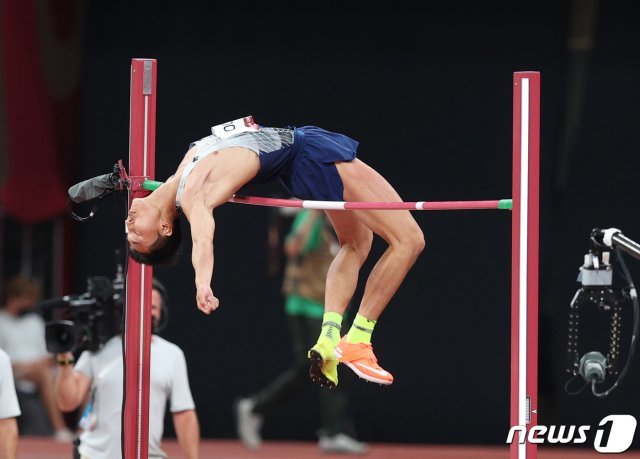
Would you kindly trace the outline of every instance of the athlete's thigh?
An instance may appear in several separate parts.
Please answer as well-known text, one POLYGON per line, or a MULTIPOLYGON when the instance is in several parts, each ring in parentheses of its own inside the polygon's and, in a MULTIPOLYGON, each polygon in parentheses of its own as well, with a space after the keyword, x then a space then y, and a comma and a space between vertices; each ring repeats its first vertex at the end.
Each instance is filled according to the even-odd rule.
POLYGON ((327 210, 326 213, 334 229, 340 245, 348 244, 361 247, 363 251, 368 251, 372 241, 373 235, 371 230, 356 216, 354 211, 334 210, 327 210))
MULTIPOLYGON (((396 191, 383 176, 360 160, 356 159, 350 162, 335 163, 343 183, 345 200, 350 201, 377 202, 401 202, 402 200, 396 191)), ((374 210, 370 211, 354 211, 354 215, 365 225, 375 233, 390 243, 404 239, 409 234, 421 236, 421 231, 410 211, 406 210, 374 210)))

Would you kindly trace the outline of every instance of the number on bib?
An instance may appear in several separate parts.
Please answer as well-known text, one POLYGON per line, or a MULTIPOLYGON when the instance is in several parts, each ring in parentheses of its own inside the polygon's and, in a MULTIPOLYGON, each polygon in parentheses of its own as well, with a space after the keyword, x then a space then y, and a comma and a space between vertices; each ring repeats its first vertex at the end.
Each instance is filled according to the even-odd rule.
POLYGON ((255 123, 252 116, 247 116, 245 117, 214 126, 211 129, 213 135, 221 139, 227 138, 246 132, 255 132, 260 130, 260 126, 255 123))

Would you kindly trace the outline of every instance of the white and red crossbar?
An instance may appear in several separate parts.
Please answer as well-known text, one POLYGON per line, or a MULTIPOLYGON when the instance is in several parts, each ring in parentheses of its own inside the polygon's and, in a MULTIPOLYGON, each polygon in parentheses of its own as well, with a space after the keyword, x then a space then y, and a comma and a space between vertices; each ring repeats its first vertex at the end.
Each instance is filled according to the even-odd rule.
MULTIPOLYGON (((266 206, 345 210, 443 210, 512 209, 512 277, 510 426, 525 426, 528 430, 537 423, 538 280, 540 88, 540 74, 536 72, 518 72, 514 74, 513 92, 513 200, 422 202, 358 202, 304 201, 285 199, 234 196, 230 202, 266 206)), ((127 298, 125 340, 126 379, 124 425, 124 459, 148 459, 148 446, 149 373, 151 329, 150 301, 153 269, 129 260, 127 276, 127 298)), ((131 110, 129 174, 135 184, 130 191, 130 201, 135 197, 146 195, 162 183, 154 181, 156 82, 156 61, 152 59, 134 59, 132 63, 131 84, 131 110)), ((513 442, 509 459, 536 459, 537 452, 535 444, 513 442)), ((505 439, 508 431, 505 425, 505 439)))
POLYGON ((471 201, 451 201, 429 202, 424 201, 412 202, 360 202, 326 201, 304 200, 258 197, 252 196, 243 196, 235 195, 229 202, 262 206, 300 208, 326 210, 468 210, 491 209, 511 209, 511 199, 471 201))
MULTIPOLYGON (((512 199, 463 201, 436 201, 398 202, 358 202, 305 200, 235 195, 228 202, 260 206, 275 207, 301 208, 323 210, 421 210, 426 211, 495 209, 512 210, 512 199)), ((164 183, 147 179, 142 181, 142 188, 152 192, 164 183)))

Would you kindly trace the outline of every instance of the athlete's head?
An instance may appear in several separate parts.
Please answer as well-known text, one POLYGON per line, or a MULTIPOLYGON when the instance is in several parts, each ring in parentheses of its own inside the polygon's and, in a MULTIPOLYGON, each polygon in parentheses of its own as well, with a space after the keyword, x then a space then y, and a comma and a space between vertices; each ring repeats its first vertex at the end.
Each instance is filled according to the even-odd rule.
POLYGON ((182 237, 179 218, 179 214, 175 212, 164 212, 143 198, 133 199, 125 224, 127 229, 127 238, 130 256, 135 260, 141 263, 153 265, 162 265, 173 264, 177 261, 182 237))

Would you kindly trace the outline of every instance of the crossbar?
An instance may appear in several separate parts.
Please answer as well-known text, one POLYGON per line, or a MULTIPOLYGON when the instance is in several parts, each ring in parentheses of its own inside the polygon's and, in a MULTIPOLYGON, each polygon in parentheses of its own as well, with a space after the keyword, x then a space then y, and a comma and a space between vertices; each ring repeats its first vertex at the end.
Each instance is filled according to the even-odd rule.
MULTIPOLYGON (((468 201, 444 201, 390 202, 367 202, 321 201, 275 198, 248 196, 235 195, 227 202, 260 206, 275 207, 304 208, 322 210, 422 210, 426 211, 447 210, 479 210, 488 209, 511 210, 512 206, 512 199, 468 201)), ((144 180, 142 186, 146 190, 152 191, 158 188, 163 182, 144 180)))
POLYGON ((493 209, 510 210, 512 204, 511 199, 475 201, 451 201, 429 202, 422 201, 414 202, 360 202, 326 201, 298 200, 268 198, 248 196, 239 196, 235 195, 229 202, 262 206, 283 207, 295 207, 311 209, 330 210, 422 210, 426 211, 447 210, 472 210, 493 209))

